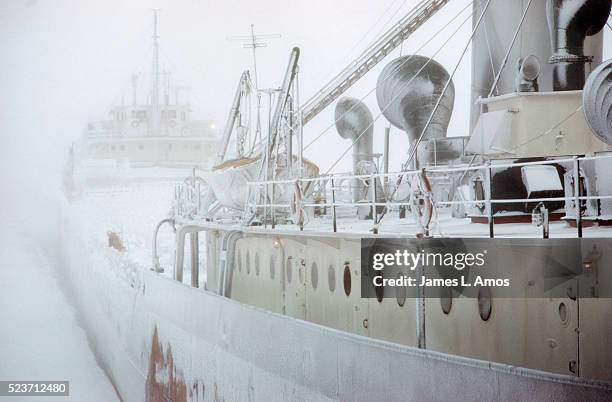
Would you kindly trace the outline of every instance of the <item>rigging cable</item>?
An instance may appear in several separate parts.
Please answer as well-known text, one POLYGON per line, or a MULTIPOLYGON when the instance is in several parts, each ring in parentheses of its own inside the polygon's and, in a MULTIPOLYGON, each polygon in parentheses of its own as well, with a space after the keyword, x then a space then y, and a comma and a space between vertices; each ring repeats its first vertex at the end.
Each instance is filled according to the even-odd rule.
POLYGON ((524 21, 531 4, 533 0, 529 0, 529 1, 524 11, 517 27, 515 31, 512 39, 501 65, 499 70, 495 77, 494 81, 490 90, 487 97, 491 97, 493 93, 496 88, 502 72, 509 58, 512 49, 519 34, 524 21))
MULTIPOLYGON (((378 24, 382 21, 385 16, 399 0, 392 0, 382 13, 379 16, 375 22, 370 27, 365 34, 360 37, 344 55, 340 60, 345 61, 348 59, 352 52, 356 50, 359 46, 374 30, 378 24)), ((404 0, 398 9, 392 14, 391 18, 395 17, 401 8, 407 2, 404 0)), ((386 26, 390 21, 389 20, 383 24, 382 28, 379 32, 376 37, 380 35, 383 31, 386 26)), ((333 77, 327 75, 322 86, 332 79, 333 77)), ((321 75, 317 73, 316 75, 321 75)), ((324 76, 321 74, 322 78, 324 76)))
POLYGON ((525 145, 543 137, 553 132, 556 128, 560 126, 570 119, 570 118, 583 109, 583 105, 580 106, 570 113, 549 129, 540 134, 521 143, 510 149, 511 152, 525 145))
MULTIPOLYGON (((397 94, 393 99, 391 99, 388 103, 381 111, 373 120, 361 133, 353 142, 332 165, 326 172, 327 175, 344 157, 357 142, 365 133, 383 114, 397 99, 401 95, 397 94)), ((436 51, 428 60, 410 79, 405 85, 409 85, 427 66, 433 59, 450 41, 458 32, 462 28, 465 23, 471 19, 472 14, 470 13, 461 23, 455 30, 436 51)), ((409 58, 407 61, 411 59, 409 58)))
MULTIPOLYGON (((422 131, 412 149, 408 159, 402 167, 402 171, 406 171, 416 154, 418 147, 424 136, 442 100, 444 95, 450 84, 474 37, 479 27, 483 20, 487 10, 492 0, 487 0, 482 12, 473 28, 472 32, 462 52, 460 57, 455 66, 430 115, 422 131)), ((388 200, 392 199, 402 181, 404 176, 400 175, 397 180, 395 188, 388 200)), ((385 216, 389 206, 386 206, 380 216, 379 221, 385 216)))
MULTIPOLYGON (((416 54, 432 41, 463 13, 470 6, 472 2, 471 1, 462 9, 450 20, 441 28, 433 35, 421 46, 414 52, 416 54)), ((357 106, 354 105, 343 113, 343 114, 336 119, 304 147, 304 150, 306 150, 332 128, 335 127, 335 124, 342 119, 345 115, 353 110, 357 106)), ((391 70, 387 76, 381 78, 381 81, 385 81, 387 79, 392 76, 392 74, 399 70, 403 65, 411 60, 412 56, 411 56, 400 64, 395 69, 391 70)), ((362 101, 373 93, 377 89, 375 87, 367 92, 364 96, 359 99, 362 101)), ((471 12, 468 18, 472 16, 471 12)), ((462 25, 466 22, 464 21, 461 25, 462 25)))

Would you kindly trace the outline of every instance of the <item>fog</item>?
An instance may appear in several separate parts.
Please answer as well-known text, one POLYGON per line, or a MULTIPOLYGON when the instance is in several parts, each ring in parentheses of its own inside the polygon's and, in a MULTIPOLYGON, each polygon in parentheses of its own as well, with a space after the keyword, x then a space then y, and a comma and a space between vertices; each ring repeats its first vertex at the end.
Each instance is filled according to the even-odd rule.
MULTIPOLYGON (((8 356, 21 365, 25 372, 40 363, 37 359, 20 361, 31 345, 41 348, 49 343, 38 341, 56 321, 66 326, 55 327, 55 337, 65 344, 75 343, 81 347, 73 350, 83 361, 65 363, 78 371, 84 388, 101 376, 93 355, 88 349, 84 331, 80 331, 71 306, 63 297, 48 268, 62 264, 59 245, 64 244, 58 235, 62 219, 62 174, 70 145, 80 138, 89 121, 107 118, 111 107, 130 100, 130 79, 135 72, 145 79, 150 71, 152 52, 152 9, 158 9, 162 71, 170 71, 173 85, 181 85, 180 97, 190 103, 194 118, 215 120, 220 128, 225 121, 242 70, 252 69, 252 53, 238 42, 228 41, 228 36, 248 34, 253 23, 257 34, 281 34, 257 52, 260 88, 279 87, 292 46, 300 47, 300 91, 302 101, 314 94, 382 32, 396 22, 416 4, 419 0, 198 0, 157 1, 153 0, 1 0, 0 5, 0 213, 0 308, 13 326, 0 341, 0 363, 8 356), (38 312, 37 317, 19 313, 13 306, 38 312), (55 314, 47 317, 47 308, 55 314)), ((344 95, 362 98, 373 89, 381 69, 396 56, 414 53, 442 25, 468 4, 468 0, 454 0, 344 95)), ((452 136, 468 134, 470 97, 470 55, 469 48, 454 77, 455 107, 448 133, 452 136)), ((325 172, 350 145, 332 128, 304 154, 325 172)), ((435 58, 451 72, 470 36, 471 25, 468 21, 435 58)), ((390 169, 397 171, 409 152, 406 135, 393 128, 390 169)), ((333 103, 305 127, 306 144, 333 123, 333 103)), ((375 123, 375 152, 382 152, 382 135, 388 123, 381 117, 375 123)), ((433 40, 418 53, 431 57, 449 33, 433 40)), ((375 117, 381 114, 373 93, 364 99, 375 117)), ((612 54, 610 30, 605 28, 604 60, 612 54)), ((351 162, 350 153, 336 166, 336 171, 349 171, 351 162)), ((152 199, 130 195, 130 202, 140 205, 152 199)), ((114 207, 94 203, 87 214, 114 207)), ((56 365, 64 364, 63 355, 46 359, 56 365)), ((112 393, 111 383, 100 382, 103 392, 112 393)), ((95 230, 88 226, 80 228, 85 237, 95 230)), ((150 228, 139 224, 149 242, 150 228)), ((96 231, 104 239, 108 227, 96 231)), ((148 264, 151 257, 140 246, 148 264)), ((14 367, 6 364, 4 375, 10 370, 14 367)), ((38 357, 36 349, 29 356, 38 357)))
MULTIPOLYGON (((191 103, 195 117, 214 119, 220 126, 225 120, 236 84, 243 70, 251 67, 251 53, 239 43, 227 41, 227 36, 248 34, 251 22, 259 34, 279 33, 282 38, 270 40, 267 47, 258 50, 259 87, 279 86, 292 46, 299 46, 303 52, 300 62, 302 99, 306 98, 337 72, 383 29, 410 9, 416 1, 299 1, 264 0, 255 2, 239 1, 67 1, 27 0, 1 3, 0 8, 0 59, 2 63, 1 86, 2 184, 14 195, 3 199, 16 199, 15 190, 25 198, 36 198, 40 191, 53 191, 59 187, 61 171, 70 143, 78 139, 88 120, 106 117, 111 106, 129 98, 130 76, 135 73, 145 74, 150 71, 151 53, 152 9, 158 8, 162 70, 171 70, 173 82, 185 87, 180 96, 191 103)), ((350 143, 340 140, 333 129, 324 135, 317 151, 306 155, 326 169, 350 143)), ((333 105, 307 127, 306 141, 332 122, 333 105)), ((378 68, 351 90, 350 95, 361 97, 375 85, 378 68)), ((466 2, 462 1, 444 11, 448 16, 466 2)), ((374 95, 365 100, 377 112, 374 95)), ((450 68, 457 51, 446 56, 450 68)), ((350 160, 346 160, 338 168, 348 168, 350 160)), ((440 16, 438 23, 448 17, 440 16)))
MULTIPOLYGON (((88 120, 106 117, 111 106, 129 98, 130 76, 134 73, 146 74, 150 70, 151 54, 152 8, 159 9, 159 24, 162 70, 171 70, 173 83, 183 86, 181 97, 190 102, 196 118, 214 119, 221 127, 225 120, 236 85, 242 71, 251 67, 251 53, 239 43, 228 41, 228 36, 249 34, 249 24, 255 24, 256 34, 279 33, 282 38, 269 40, 267 47, 258 50, 258 67, 260 88, 279 86, 292 46, 301 47, 300 78, 302 101, 313 94, 382 31, 395 22, 415 4, 417 0, 323 0, 301 1, 292 0, 224 1, 117 1, 21 0, 0 3, 0 58, 2 62, 0 123, 3 205, 13 202, 21 206, 60 189, 61 173, 69 145, 79 138, 88 120)), ((456 102, 448 135, 466 135, 468 130, 470 56, 468 52, 455 76, 456 102)), ((324 172, 350 144, 331 129, 305 155, 320 165, 324 172)), ((439 27, 466 5, 467 1, 456 0, 450 3, 407 42, 400 51, 410 54, 439 27)), ((467 23, 436 58, 449 70, 453 68, 470 33, 471 24, 467 23)), ((392 141, 391 169, 398 169, 408 151, 405 135, 394 129, 392 141)), ((306 144, 333 121, 333 104, 306 127, 305 137, 306 144)), ((374 87, 384 61, 346 93, 350 96, 362 97, 374 87)), ((431 56, 445 38, 441 37, 434 40, 419 53, 431 56)), ((376 116, 380 113, 373 94, 364 99, 376 116)), ((376 122, 375 134, 379 139, 388 123, 382 118, 376 122)), ((350 154, 338 165, 337 170, 349 170, 350 154)), ((605 58, 610 52, 609 30, 606 31, 605 58)), ((382 151, 381 141, 375 141, 375 152, 382 151)), ((386 61, 400 55, 398 48, 386 61)))

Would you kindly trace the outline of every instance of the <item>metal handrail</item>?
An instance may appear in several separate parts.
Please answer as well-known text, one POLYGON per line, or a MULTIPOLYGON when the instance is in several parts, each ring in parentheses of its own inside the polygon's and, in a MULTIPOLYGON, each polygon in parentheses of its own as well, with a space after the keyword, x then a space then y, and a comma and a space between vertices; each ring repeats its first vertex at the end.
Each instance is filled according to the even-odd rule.
MULTIPOLYGON (((607 159, 612 159, 612 154, 587 156, 527 162, 494 164, 489 162, 483 165, 474 166, 470 165, 444 168, 432 167, 409 171, 390 173, 375 173, 367 175, 354 175, 343 173, 303 179, 258 181, 247 182, 250 195, 252 187, 257 187, 299 183, 323 183, 324 188, 328 188, 327 183, 333 183, 339 179, 346 180, 354 179, 367 180, 374 183, 385 178, 403 176, 416 176, 421 174, 452 173, 483 170, 488 173, 493 169, 501 169, 516 167, 565 163, 573 163, 577 178, 574 183, 579 183, 581 177, 580 162, 607 159)), ((485 203, 490 227, 490 236, 493 237, 493 215, 491 206, 495 204, 531 203, 549 201, 575 201, 578 236, 582 236, 581 214, 579 210, 581 201, 612 199, 612 195, 594 195, 588 196, 577 193, 571 196, 557 197, 503 199, 491 198, 491 191, 490 174, 487 174, 485 193, 485 199, 475 200, 436 201, 433 206, 471 205, 485 203)), ((333 185, 329 188, 333 200, 316 203, 301 203, 299 207, 318 208, 332 208, 334 231, 337 226, 335 208, 348 207, 359 207, 370 206, 374 212, 377 207, 406 206, 407 202, 396 202, 392 201, 380 202, 374 197, 370 200, 362 202, 346 202, 336 199, 336 189, 333 185)), ((263 203, 253 202, 247 196, 246 209, 265 208, 292 209, 293 202, 277 202, 271 203, 264 199, 263 203)), ((575 185, 574 190, 580 192, 580 188, 575 185)), ((374 220, 373 224, 376 228, 379 224, 374 220)))

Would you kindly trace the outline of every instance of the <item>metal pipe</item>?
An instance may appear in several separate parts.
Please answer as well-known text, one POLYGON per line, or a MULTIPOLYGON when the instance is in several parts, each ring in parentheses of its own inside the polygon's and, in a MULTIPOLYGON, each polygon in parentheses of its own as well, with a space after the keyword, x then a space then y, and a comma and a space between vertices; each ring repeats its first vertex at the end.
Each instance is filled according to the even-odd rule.
POLYGON ((486 211, 488 220, 489 232, 489 237, 494 239, 494 220, 493 216, 491 199, 492 197, 491 176, 491 172, 490 161, 487 161, 487 167, 485 170, 485 185, 484 187, 485 193, 486 211))
POLYGON ((160 221, 156 226, 153 233, 152 244, 152 270, 156 272, 165 272, 160 266, 159 262, 159 258, 157 254, 157 238, 160 227, 165 223, 171 224, 174 232, 176 232, 175 221, 171 218, 167 218, 160 221))
POLYGON ((577 234, 578 238, 582 238, 582 225, 580 199, 581 192, 580 181, 580 162, 578 158, 574 158, 574 196, 576 220, 577 234))
MULTIPOLYGON (((348 139, 354 142, 352 147, 353 153, 353 167, 352 172, 355 176, 358 173, 360 161, 372 161, 373 145, 373 117, 368 107, 359 99, 347 97, 343 97, 337 102, 335 110, 335 125, 339 135, 344 139, 348 139)), ((353 201, 357 202, 361 200, 364 188, 363 183, 358 179, 354 179, 352 184, 353 194, 353 201)))
POLYGON ((239 231, 231 231, 227 236, 222 243, 221 257, 222 257, 224 264, 219 284, 219 290, 218 294, 225 297, 231 298, 231 288, 232 284, 236 242, 243 237, 243 233, 239 231))
POLYGON ((244 71, 241 76, 235 94, 230 111, 228 115, 224 129, 222 140, 216 160, 217 165, 223 162, 230 140, 236 118, 239 113, 239 111, 243 89, 250 79, 248 71, 244 71))
POLYGON ((274 148, 278 132, 279 124, 284 107, 285 108, 289 95, 290 90, 297 72, 297 64, 299 59, 300 51, 299 47, 294 47, 292 50, 281 88, 276 105, 271 125, 271 135, 269 151, 270 153, 274 148))
POLYGON ((335 193, 334 180, 332 177, 330 181, 331 182, 331 186, 332 206, 332 214, 333 228, 333 232, 336 233, 337 231, 337 219, 336 212, 335 193))
POLYGON ((180 227, 176 234, 175 241, 175 253, 174 276, 173 274, 175 280, 182 283, 183 278, 184 258, 184 253, 186 230, 185 232, 184 227, 180 227))
POLYGON ((197 231, 195 231, 190 233, 190 241, 191 263, 191 287, 199 287, 199 236, 197 231))
POLYGON ((374 234, 378 234, 378 227, 377 204, 376 178, 375 176, 371 176, 370 180, 370 184, 372 187, 372 192, 371 190, 372 198, 372 211, 373 229, 372 229, 374 234))
POLYGON ((270 207, 271 213, 271 225, 272 229, 274 229, 276 224, 275 219, 275 207, 274 203, 275 197, 275 185, 273 182, 271 185, 271 203, 270 207))
POLYGON ((296 207, 299 218, 298 219, 299 221, 300 231, 303 231, 304 227, 304 214, 302 208, 303 208, 302 204, 303 200, 302 201, 301 195, 303 194, 302 190, 301 181, 299 178, 296 182, 297 189, 300 196, 300 198, 295 200, 297 204, 296 207))
POLYGON ((185 225, 180 227, 176 230, 175 241, 175 248, 176 246, 175 254, 174 275, 174 279, 182 283, 183 278, 184 262, 185 242, 185 238, 188 233, 198 232, 198 231, 202 230, 202 227, 194 225, 185 225))
POLYGON ((288 102, 288 125, 289 129, 286 132, 286 150, 287 168, 289 177, 293 177, 293 136, 295 128, 294 113, 294 102, 291 97, 288 102))
POLYGON ((553 65, 553 87, 555 91, 582 90, 585 83, 585 63, 593 61, 593 56, 584 55, 584 43, 586 36, 596 35, 605 25, 611 10, 611 2, 607 0, 547 0, 547 16, 553 54, 548 61, 553 65))
POLYGON ((303 117, 303 113, 300 107, 299 77, 299 65, 296 70, 295 82, 296 96, 296 109, 298 112, 298 117, 297 121, 298 127, 298 177, 302 178, 303 170, 303 117))
POLYGON ((473 39, 476 32, 482 21, 491 2, 491 0, 487 0, 482 12, 474 26, 468 41, 462 52, 458 62, 455 66, 436 103, 428 119, 416 141, 407 161, 406 160, 405 166, 409 166, 415 157, 418 150, 418 147, 423 138, 426 133, 429 126, 433 120, 437 110, 441 103, 447 90, 452 84, 452 80, 459 66, 473 39))
MULTIPOLYGON (((426 349, 426 328, 425 321, 426 317, 425 310, 426 305, 425 300, 425 289, 421 286, 417 286, 416 312, 417 342, 417 347, 421 349, 426 349)), ((423 264, 419 264, 418 269, 417 267, 419 278, 419 284, 424 274, 424 268, 423 264)))
POLYGON ((386 173, 385 174, 389 173, 389 160, 390 152, 389 154, 390 136, 390 127, 386 127, 385 129, 384 146, 384 152, 383 173, 386 173))

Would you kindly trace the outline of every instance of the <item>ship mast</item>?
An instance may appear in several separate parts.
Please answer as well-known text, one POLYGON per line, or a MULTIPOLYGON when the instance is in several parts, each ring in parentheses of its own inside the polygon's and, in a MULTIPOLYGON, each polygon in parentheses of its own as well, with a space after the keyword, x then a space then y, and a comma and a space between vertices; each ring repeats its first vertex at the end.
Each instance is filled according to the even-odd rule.
POLYGON ((153 21, 153 59, 152 72, 153 76, 152 85, 151 108, 151 126, 154 132, 159 128, 159 80, 159 37, 157 31, 157 14, 158 10, 154 8, 153 13, 154 20, 153 21))

